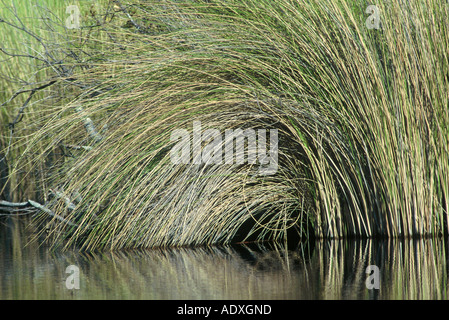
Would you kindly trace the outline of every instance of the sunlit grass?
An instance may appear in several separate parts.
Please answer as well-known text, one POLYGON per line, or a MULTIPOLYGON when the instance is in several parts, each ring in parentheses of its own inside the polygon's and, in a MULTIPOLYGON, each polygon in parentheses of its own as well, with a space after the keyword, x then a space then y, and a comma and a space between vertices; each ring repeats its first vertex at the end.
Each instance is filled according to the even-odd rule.
POLYGON ((83 146, 54 166, 44 168, 48 188, 61 190, 71 198, 81 195, 74 211, 67 210, 65 201, 48 201, 51 209, 78 225, 74 228, 58 222, 49 233, 55 244, 68 239, 68 245, 79 242, 85 249, 194 245, 232 242, 236 238, 281 241, 287 241, 289 229, 304 237, 314 236, 327 238, 437 236, 447 231, 448 193, 448 86, 448 23, 449 9, 432 0, 379 4, 382 29, 367 29, 366 1, 355 2, 350 8, 346 2, 326 1, 230 1, 129 1, 125 11, 118 11, 119 20, 109 19, 92 32, 78 31, 57 52, 69 47, 79 58, 72 60, 67 55, 64 64, 81 86, 73 90, 73 82, 59 82, 65 100, 38 119, 40 130, 30 137, 27 152, 18 160, 16 169, 33 163, 41 166, 49 152, 59 147, 83 146), (201 121, 204 128, 228 129, 239 128, 279 129, 279 170, 275 176, 254 177, 255 168, 248 166, 174 166, 169 159, 170 136, 175 128, 191 129, 194 120, 201 121), (82 126, 86 118, 91 119, 103 137, 97 144, 82 126), (36 152, 32 149, 50 135, 44 149, 36 152))

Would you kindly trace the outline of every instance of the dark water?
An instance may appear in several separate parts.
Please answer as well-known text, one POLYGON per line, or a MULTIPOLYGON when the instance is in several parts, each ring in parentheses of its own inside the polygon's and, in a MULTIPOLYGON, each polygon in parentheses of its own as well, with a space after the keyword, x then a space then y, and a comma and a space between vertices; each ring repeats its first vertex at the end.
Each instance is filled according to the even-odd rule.
POLYGON ((26 228, 23 219, 0 218, 0 299, 308 299, 448 299, 448 266, 446 244, 440 240, 382 241, 320 241, 306 243, 288 248, 280 246, 245 246, 165 249, 161 250, 139 250, 85 254, 77 251, 51 252, 45 247, 35 242, 28 243, 35 231, 31 228, 26 228), (365 272, 368 265, 376 265, 379 269, 380 289, 367 289, 366 280, 371 275, 365 272), (75 273, 66 270, 69 265, 79 269, 79 289, 69 289, 75 273))

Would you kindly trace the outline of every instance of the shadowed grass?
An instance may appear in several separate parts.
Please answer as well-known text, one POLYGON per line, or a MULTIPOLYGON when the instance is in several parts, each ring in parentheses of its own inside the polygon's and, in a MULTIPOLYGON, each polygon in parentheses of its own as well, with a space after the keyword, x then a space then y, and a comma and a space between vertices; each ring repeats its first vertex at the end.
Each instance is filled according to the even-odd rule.
MULTIPOLYGON (((105 22, 97 33, 87 35, 81 30, 68 45, 79 57, 78 61, 65 60, 66 67, 81 86, 61 83, 62 91, 67 93, 70 102, 54 106, 32 138, 28 152, 46 136, 53 138, 41 156, 32 158, 32 163, 42 163, 45 154, 58 147, 78 146, 58 165, 47 170, 48 185, 63 192, 75 202, 76 210, 68 210, 65 199, 46 199, 52 210, 77 224, 77 228, 54 222, 50 230, 50 237, 55 245, 80 243, 84 249, 191 245, 225 243, 238 239, 286 241, 292 234, 330 238, 383 236, 400 237, 438 235, 447 231, 448 157, 448 8, 432 0, 377 4, 381 13, 381 29, 366 29, 366 1, 355 2, 353 6, 333 1, 135 1, 123 2, 117 14, 128 19, 126 25, 105 22), (270 177, 253 175, 258 169, 250 165, 172 165, 169 152, 174 143, 169 140, 173 130, 181 128, 191 131, 193 121, 201 121, 204 129, 279 129, 279 170, 270 177), (92 120, 102 138, 95 142, 83 127, 86 119, 92 120)), ((28 163, 21 157, 18 167, 28 163)))

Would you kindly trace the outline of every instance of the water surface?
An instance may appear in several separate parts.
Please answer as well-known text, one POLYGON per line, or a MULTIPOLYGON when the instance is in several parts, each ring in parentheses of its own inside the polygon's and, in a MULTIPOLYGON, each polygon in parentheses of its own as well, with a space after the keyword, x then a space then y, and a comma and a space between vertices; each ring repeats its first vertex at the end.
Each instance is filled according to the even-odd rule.
POLYGON ((51 252, 45 245, 30 241, 36 231, 27 226, 23 218, 0 218, 0 299, 246 299, 444 299, 448 298, 448 267, 446 247, 444 241, 431 239, 398 241, 313 241, 289 247, 266 245, 241 245, 237 246, 140 250, 126 250, 115 252, 83 253, 77 250, 51 252), (366 282, 368 275, 366 269, 368 265, 378 265, 380 273, 380 289, 367 289, 366 282), (66 283, 71 273, 66 273, 67 267, 72 265, 79 268, 79 289, 68 289, 66 283))

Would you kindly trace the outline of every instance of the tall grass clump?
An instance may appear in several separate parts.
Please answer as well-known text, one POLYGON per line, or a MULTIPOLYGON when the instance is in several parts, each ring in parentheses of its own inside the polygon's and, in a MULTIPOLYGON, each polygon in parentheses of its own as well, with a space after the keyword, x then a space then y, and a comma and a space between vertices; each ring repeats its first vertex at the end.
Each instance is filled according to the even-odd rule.
POLYGON ((103 7, 101 24, 73 31, 54 51, 71 53, 60 63, 71 73, 57 79, 59 94, 65 98, 48 108, 22 157, 17 159, 16 168, 26 165, 39 165, 45 169, 42 175, 48 188, 42 200, 56 217, 48 226, 48 235, 54 245, 79 243, 84 249, 196 245, 251 240, 287 241, 298 236, 327 238, 436 236, 448 232, 448 171, 449 7, 432 0, 379 2, 380 29, 367 28, 367 1, 343 2, 327 0, 305 1, 233 0, 221 1, 178 1, 112 1, 103 7), (173 164, 170 159, 171 135, 176 128, 191 132, 194 121, 200 121, 203 129, 278 129, 278 171, 272 176, 257 175, 258 165, 173 164), (50 165, 42 165, 54 149, 63 150, 63 157, 50 165), (35 146, 48 137, 52 138, 38 155, 29 157, 35 146))

